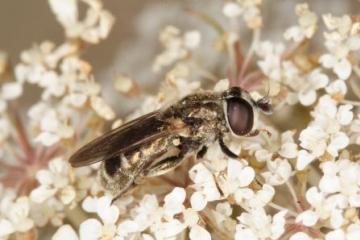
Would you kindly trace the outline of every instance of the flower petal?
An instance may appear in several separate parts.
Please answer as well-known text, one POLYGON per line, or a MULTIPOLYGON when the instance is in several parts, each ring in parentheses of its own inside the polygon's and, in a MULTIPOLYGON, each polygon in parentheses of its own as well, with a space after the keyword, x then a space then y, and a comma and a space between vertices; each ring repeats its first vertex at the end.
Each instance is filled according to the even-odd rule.
POLYGON ((94 219, 89 219, 81 223, 79 232, 80 234, 80 239, 83 240, 97 240, 101 237, 102 233, 102 225, 98 220, 94 219))

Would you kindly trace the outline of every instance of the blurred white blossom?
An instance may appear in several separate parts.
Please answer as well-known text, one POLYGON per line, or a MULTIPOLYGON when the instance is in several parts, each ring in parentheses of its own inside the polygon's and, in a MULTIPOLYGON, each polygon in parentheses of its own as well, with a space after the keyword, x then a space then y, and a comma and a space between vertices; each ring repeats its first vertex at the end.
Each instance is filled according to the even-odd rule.
POLYGON ((41 170, 37 172, 36 177, 40 184, 40 185, 31 192, 30 196, 33 201, 37 203, 41 203, 52 197, 60 198, 58 199, 64 204, 68 204, 75 199, 76 194, 75 189, 72 184, 69 174, 71 174, 68 163, 61 158, 55 158, 49 162, 49 170, 41 170))
POLYGON ((306 38, 310 39, 314 34, 317 28, 317 22, 318 18, 316 14, 308 9, 310 8, 309 7, 307 3, 304 3, 296 5, 295 11, 299 18, 298 21, 298 25, 294 26, 291 27, 286 30, 284 34, 285 39, 290 39, 296 42, 300 42, 306 38))

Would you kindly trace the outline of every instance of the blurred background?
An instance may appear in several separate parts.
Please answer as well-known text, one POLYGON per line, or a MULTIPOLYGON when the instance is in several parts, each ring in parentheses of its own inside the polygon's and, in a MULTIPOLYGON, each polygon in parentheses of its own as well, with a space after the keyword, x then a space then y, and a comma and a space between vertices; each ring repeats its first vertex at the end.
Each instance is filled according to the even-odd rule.
MULTIPOLYGON (((133 100, 126 100, 116 93, 112 85, 114 76, 119 73, 124 73, 137 80, 146 91, 151 92, 155 91, 163 75, 153 73, 151 69, 152 63, 157 53, 161 52, 161 47, 158 41, 158 32, 167 25, 174 25, 183 30, 199 29, 206 45, 206 39, 212 39, 216 34, 213 29, 197 18, 188 13, 188 9, 205 12, 221 21, 226 18, 220 18, 222 1, 196 0, 137 0, 125 1, 105 0, 104 5, 115 17, 116 21, 110 36, 99 44, 88 48, 82 57, 91 63, 96 80, 103 84, 106 99, 119 114, 127 114, 140 102, 133 100)), ((12 63, 18 63, 21 51, 28 49, 34 44, 49 40, 60 45, 64 40, 63 29, 57 22, 49 7, 47 1, 31 0, 2 0, 0 4, 0 50, 7 52, 12 63)), ((281 40, 283 31, 288 27, 296 23, 296 17, 294 13, 294 5, 305 1, 292 0, 264 1, 262 12, 264 19, 264 31, 261 39, 281 40)), ((360 4, 358 0, 313 0, 308 2, 312 10, 319 14, 330 12, 337 15, 345 13, 357 14, 360 4)), ((201 57, 205 65, 221 64, 214 54, 212 57, 210 51, 201 57)), ((252 35, 244 28, 243 37, 244 47, 252 35)), ((26 96, 30 98, 34 96, 26 96)))

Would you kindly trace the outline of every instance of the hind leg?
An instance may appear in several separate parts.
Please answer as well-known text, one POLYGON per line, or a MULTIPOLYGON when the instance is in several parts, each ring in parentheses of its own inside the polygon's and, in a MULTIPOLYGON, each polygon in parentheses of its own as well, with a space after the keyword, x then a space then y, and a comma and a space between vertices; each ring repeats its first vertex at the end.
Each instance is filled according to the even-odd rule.
POLYGON ((177 155, 168 157, 160 161, 153 165, 149 166, 149 168, 145 169, 142 174, 144 176, 158 176, 163 174, 175 168, 180 164, 187 154, 191 153, 198 149, 201 143, 198 142, 191 139, 185 138, 181 138, 181 143, 178 147, 179 151, 177 155))
POLYGON ((183 156, 179 154, 179 155, 166 158, 161 161, 148 169, 145 170, 142 175, 145 176, 153 177, 154 176, 158 176, 163 174, 175 168, 180 164, 183 159, 183 156))

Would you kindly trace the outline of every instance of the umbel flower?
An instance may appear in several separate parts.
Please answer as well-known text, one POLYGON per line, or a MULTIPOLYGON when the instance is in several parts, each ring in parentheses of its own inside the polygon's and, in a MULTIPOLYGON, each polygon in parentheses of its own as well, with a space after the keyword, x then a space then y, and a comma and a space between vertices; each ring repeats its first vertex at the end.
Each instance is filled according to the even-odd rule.
MULTIPOLYGON (((360 22, 358 17, 346 14, 337 16, 332 13, 319 14, 312 9, 311 2, 298 4, 293 8, 297 19, 286 22, 287 26, 277 38, 267 38, 260 34, 268 29, 268 21, 262 12, 266 5, 261 0, 234 0, 217 3, 214 11, 191 8, 181 14, 196 19, 206 27, 180 27, 164 23, 158 38, 163 49, 148 65, 162 80, 155 94, 146 93, 139 82, 130 76, 134 73, 120 74, 114 80, 114 88, 125 98, 139 98, 139 104, 130 115, 119 117, 102 96, 107 93, 95 78, 92 63, 83 58, 83 51, 107 38, 115 22, 112 14, 104 8, 101 0, 48 0, 49 8, 64 31, 65 41, 56 45, 53 41, 42 41, 21 52, 18 63, 9 60, 15 57, 0 52, 0 240, 14 239, 121 240, 132 239, 233 239, 266 240, 273 239, 307 240, 314 239, 337 240, 360 240, 360 112, 360 70, 358 64, 360 45, 360 22), (274 114, 257 118, 258 136, 236 139, 226 135, 225 142, 237 156, 233 158, 224 155, 217 143, 210 143, 203 157, 187 156, 176 169, 158 177, 147 178, 115 201, 111 195, 103 189, 98 180, 99 164, 73 169, 68 162, 69 156, 80 146, 105 132, 108 125, 116 127, 137 117, 169 105, 187 95, 202 90, 223 92, 232 86, 239 86, 250 93, 254 100, 266 96, 273 104, 274 114), (22 106, 23 95, 31 93, 34 88, 40 92, 26 106, 22 106), (253 37, 248 43, 242 31, 253 37)), ((143 16, 160 16, 155 8, 144 9, 143 16)), ((142 46, 136 46, 139 52, 144 53, 142 46)), ((275 1, 269 1, 274 5, 281 5, 275 1)))

